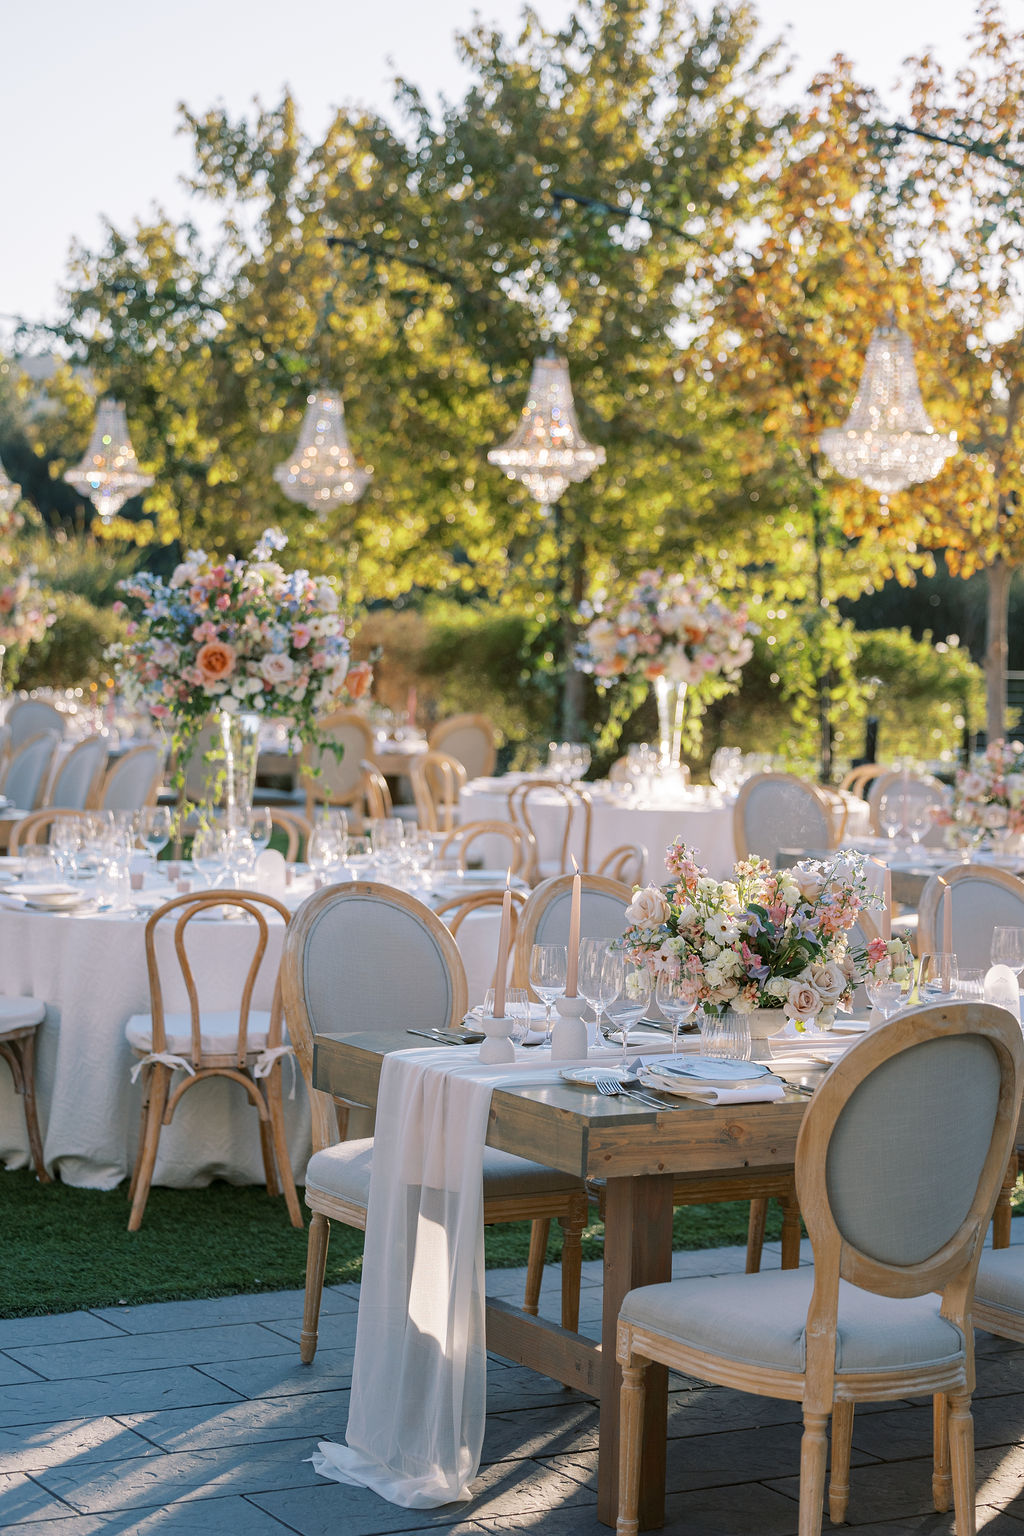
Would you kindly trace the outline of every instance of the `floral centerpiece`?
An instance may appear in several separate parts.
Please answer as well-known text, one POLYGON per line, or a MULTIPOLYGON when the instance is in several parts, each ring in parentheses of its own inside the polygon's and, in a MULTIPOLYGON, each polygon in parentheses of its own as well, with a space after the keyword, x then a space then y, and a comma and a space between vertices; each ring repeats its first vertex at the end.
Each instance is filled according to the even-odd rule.
POLYGON ((631 962, 686 980, 705 1012, 717 1014, 730 1010, 749 1015, 764 1009, 764 1033, 772 1033, 791 1020, 798 1029, 831 1027, 838 1009, 849 1010, 855 986, 877 974, 903 979, 913 962, 903 940, 874 939, 865 946, 851 946, 848 936, 862 910, 881 907, 882 897, 868 892, 862 855, 844 851, 827 860, 810 860, 776 873, 764 859, 751 858, 737 862, 732 879, 719 883, 697 864, 694 852, 677 838, 665 855, 670 883, 637 890, 625 914, 630 925, 620 942, 631 962))
POLYGON ((0 668, 8 650, 21 651, 42 639, 56 620, 52 600, 35 585, 35 571, 27 566, 0 587, 0 668))
MULTIPOLYGON (((114 607, 127 617, 126 640, 110 650, 120 688, 159 722, 174 722, 174 742, 182 758, 212 711, 222 714, 225 751, 230 763, 230 722, 247 722, 254 771, 258 717, 286 717, 297 740, 320 743, 319 718, 340 703, 352 701, 365 693, 373 676, 367 663, 352 665, 335 582, 300 569, 288 574, 273 557, 288 541, 279 530, 267 530, 248 559, 213 560, 200 550, 189 552, 167 581, 150 573, 137 574, 119 584, 124 596, 114 607)), ((234 797, 228 784, 229 808, 234 797)))
POLYGON ((951 809, 935 808, 932 813, 937 824, 948 828, 953 839, 960 830, 971 840, 978 841, 990 834, 996 842, 1024 835, 1024 743, 997 739, 989 744, 983 755, 957 772, 951 809))
POLYGON ((729 609, 708 583, 652 570, 643 572, 621 606, 608 611, 601 601, 591 610, 593 617, 582 635, 577 665, 608 683, 624 676, 640 677, 653 684, 658 701, 662 764, 679 765, 686 691, 690 688, 704 703, 721 696, 737 685, 742 667, 752 657, 752 635, 757 632, 744 607, 729 609))

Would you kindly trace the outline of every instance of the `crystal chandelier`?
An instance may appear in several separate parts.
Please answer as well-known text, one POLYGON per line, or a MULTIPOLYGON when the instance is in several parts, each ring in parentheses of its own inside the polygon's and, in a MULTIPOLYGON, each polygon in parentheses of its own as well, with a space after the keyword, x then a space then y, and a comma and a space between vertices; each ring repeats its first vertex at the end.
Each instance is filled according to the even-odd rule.
POLYGON ((273 475, 286 497, 314 511, 326 510, 336 504, 352 505, 360 498, 372 474, 372 469, 360 467, 350 448, 345 425, 343 401, 337 394, 322 389, 309 396, 296 447, 290 459, 274 468, 273 475))
POLYGON ((605 459, 605 449, 586 442, 577 421, 567 361, 553 353, 535 360, 526 401, 517 428, 508 440, 487 454, 488 461, 505 471, 509 478, 520 480, 537 502, 544 506, 555 504, 571 483, 584 481, 605 459))
POLYGON ((91 499, 102 522, 107 523, 129 499, 139 494, 153 484, 153 476, 141 473, 129 435, 124 404, 108 398, 100 402, 92 435, 84 456, 79 464, 65 472, 63 479, 87 499, 91 499))
POLYGON ((5 514, 13 510, 21 495, 21 487, 10 480, 1 462, 0 464, 0 514, 5 514))
POLYGON ((849 416, 843 427, 822 432, 820 445, 838 474, 861 481, 884 496, 935 478, 948 458, 957 451, 956 433, 939 433, 931 426, 921 398, 912 343, 908 334, 892 323, 876 328, 869 342, 864 372, 849 416))

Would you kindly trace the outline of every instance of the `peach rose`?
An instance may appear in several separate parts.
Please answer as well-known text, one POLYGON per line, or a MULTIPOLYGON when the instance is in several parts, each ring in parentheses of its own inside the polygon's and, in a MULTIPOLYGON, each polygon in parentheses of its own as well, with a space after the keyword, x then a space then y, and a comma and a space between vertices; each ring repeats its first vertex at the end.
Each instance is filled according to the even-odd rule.
POLYGON ((657 928, 668 921, 671 909, 662 892, 657 887, 651 886, 635 893, 631 904, 626 908, 625 917, 630 924, 650 929, 657 928))
POLYGON ((785 1010, 788 1016, 798 1023, 807 1022, 816 1017, 822 1010, 822 1000, 815 988, 807 982, 795 980, 790 984, 785 1010))
POLYGON ((235 652, 229 644, 221 641, 208 641, 198 651, 194 662, 202 676, 203 683, 207 685, 220 682, 228 678, 234 670, 236 661, 235 652))
POLYGON ((353 699, 358 699, 364 696, 370 688, 373 677, 372 668, 368 662, 364 661, 355 664, 347 672, 344 683, 344 688, 353 699))

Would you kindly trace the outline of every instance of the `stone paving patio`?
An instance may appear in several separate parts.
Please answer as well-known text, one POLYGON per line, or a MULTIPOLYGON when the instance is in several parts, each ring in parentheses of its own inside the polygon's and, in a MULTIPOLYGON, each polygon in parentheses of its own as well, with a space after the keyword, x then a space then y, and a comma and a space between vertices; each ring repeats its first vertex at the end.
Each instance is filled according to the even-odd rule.
MULTIPOLYGON (((472 1502, 433 1511, 403 1511, 364 1491, 321 1481, 306 1460, 318 1439, 343 1437, 359 1288, 344 1285, 325 1292, 318 1356, 312 1369, 297 1362, 301 1293, 110 1309, 0 1322, 0 1531, 24 1530, 26 1536, 282 1536, 359 1536, 442 1529, 454 1536, 526 1531, 563 1536, 607 1536, 595 1516, 597 1417, 593 1402, 527 1370, 495 1360, 489 1371, 489 1408, 483 1465, 472 1502)), ((796 1531, 799 1408, 676 1379, 671 1399, 667 1531, 687 1536, 792 1536, 796 1531)), ((850 1519, 859 1536, 952 1533, 952 1518, 930 1512, 930 1406, 910 1402, 857 1411, 850 1519)), ((976 1414, 979 1528, 989 1536, 1024 1536, 1024 1349, 979 1335, 976 1414)), ((676 1255, 676 1274, 716 1274, 743 1268, 741 1249, 676 1255)), ((600 1264, 584 1265, 583 1323, 597 1323, 600 1311, 600 1264)), ((495 1271, 488 1276, 494 1294, 516 1300, 522 1292, 523 1271, 495 1271)), ((541 1299, 544 1312, 557 1317, 557 1271, 541 1299)), ((770 1244, 766 1264, 779 1262, 770 1244)))

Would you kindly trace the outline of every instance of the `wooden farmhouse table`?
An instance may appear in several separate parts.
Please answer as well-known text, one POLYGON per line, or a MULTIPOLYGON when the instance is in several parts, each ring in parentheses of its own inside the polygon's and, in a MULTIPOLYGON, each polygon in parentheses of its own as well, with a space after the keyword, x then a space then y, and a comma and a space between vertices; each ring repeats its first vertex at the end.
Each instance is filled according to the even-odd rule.
MULTIPOLYGON (((609 1098, 569 1083, 525 1085, 520 1081, 492 1093, 487 1144, 582 1177, 606 1180, 604 1275, 602 1334, 600 1343, 496 1301, 487 1306, 487 1345, 491 1351, 600 1399, 598 1516, 606 1525, 615 1526, 618 1500, 618 1436, 620 1372, 615 1357, 616 1324, 622 1299, 633 1287, 670 1280, 674 1174, 735 1175, 746 1170, 776 1170, 793 1164, 797 1136, 807 1100, 793 1090, 778 1102, 714 1108, 680 1100, 680 1107, 657 1112, 625 1098, 609 1098)), ((383 1055, 416 1045, 404 1030, 386 1029, 356 1034, 316 1036, 313 1086, 340 1097, 375 1105, 383 1055)), ((641 1482, 640 1524, 643 1529, 660 1527, 664 1520, 667 1411, 667 1370, 658 1364, 649 1368, 641 1482)))

